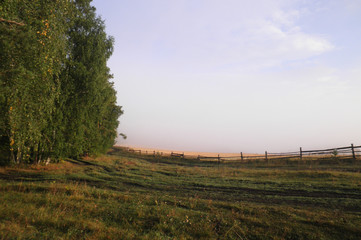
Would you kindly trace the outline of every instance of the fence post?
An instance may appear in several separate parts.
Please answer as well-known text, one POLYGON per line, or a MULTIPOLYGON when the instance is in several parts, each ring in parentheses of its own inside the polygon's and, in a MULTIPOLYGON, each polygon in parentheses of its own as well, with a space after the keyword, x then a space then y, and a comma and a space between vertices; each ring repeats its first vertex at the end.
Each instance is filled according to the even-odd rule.
POLYGON ((241 151, 241 161, 243 161, 243 153, 241 151))
POLYGON ((183 159, 185 159, 185 156, 183 151, 183 159))
POLYGON ((352 153, 354 161, 356 158, 354 148, 354 146, 355 145, 351 144, 352 153))
POLYGON ((300 159, 302 162, 302 147, 300 147, 300 159))
POLYGON ((156 154, 155 151, 153 151, 153 155, 155 158, 156 154))
POLYGON ((267 150, 266 152, 265 150, 265 160, 268 162, 267 150))
POLYGON ((218 153, 218 163, 220 163, 220 155, 218 153))

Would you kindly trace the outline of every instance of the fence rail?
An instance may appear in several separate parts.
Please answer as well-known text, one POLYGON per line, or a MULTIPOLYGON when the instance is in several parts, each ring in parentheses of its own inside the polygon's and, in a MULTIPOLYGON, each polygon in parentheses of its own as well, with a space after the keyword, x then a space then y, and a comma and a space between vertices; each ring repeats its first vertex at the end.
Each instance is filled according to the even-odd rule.
POLYGON ((241 151, 239 156, 222 156, 219 153, 217 157, 212 156, 192 155, 185 155, 183 151, 183 153, 175 153, 177 152, 166 153, 157 151, 145 151, 137 150, 130 148, 124 148, 128 151, 132 153, 137 153, 141 155, 158 156, 168 156, 177 158, 190 159, 196 159, 206 161, 219 161, 217 162, 226 161, 244 161, 259 160, 263 160, 267 161, 277 159, 298 159, 302 160, 313 156, 316 157, 338 157, 336 156, 349 157, 355 159, 361 155, 361 146, 354 146, 352 143, 350 146, 333 148, 316 150, 303 150, 301 146, 299 151, 290 152, 270 153, 269 154, 266 150, 264 156, 263 154, 253 155, 245 155, 241 151))
POLYGON ((174 157, 180 157, 184 159, 185 156, 184 153, 180 154, 182 153, 177 153, 171 152, 171 155, 169 156, 174 157))

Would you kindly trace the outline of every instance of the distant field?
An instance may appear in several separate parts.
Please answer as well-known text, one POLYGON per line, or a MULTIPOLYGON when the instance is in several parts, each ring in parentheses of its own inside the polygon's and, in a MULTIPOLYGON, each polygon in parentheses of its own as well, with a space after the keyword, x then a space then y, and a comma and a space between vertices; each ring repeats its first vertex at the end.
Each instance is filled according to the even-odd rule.
MULTIPOLYGON (((146 152, 150 154, 154 152, 154 151, 157 153, 164 153, 165 155, 169 155, 173 152, 178 153, 183 153, 188 156, 199 156, 197 155, 208 157, 217 157, 219 153, 221 157, 231 157, 240 156, 240 153, 225 153, 205 152, 194 152, 190 151, 174 150, 171 149, 171 150, 151 148, 147 148, 137 147, 127 146, 130 148, 136 150, 141 150, 142 153, 146 153, 146 152)), ((243 153, 245 157, 246 156, 257 156, 260 154, 248 153, 243 153)), ((121 147, 123 146, 118 146, 121 147)))
POLYGON ((58 164, 6 167, 0 168, 0 239, 248 239, 361 239, 361 160, 341 160, 337 158, 313 162, 279 161, 270 163, 259 161, 240 163, 221 163, 155 156, 141 156, 124 152, 120 149, 114 147, 107 155, 77 160, 69 159, 58 164))

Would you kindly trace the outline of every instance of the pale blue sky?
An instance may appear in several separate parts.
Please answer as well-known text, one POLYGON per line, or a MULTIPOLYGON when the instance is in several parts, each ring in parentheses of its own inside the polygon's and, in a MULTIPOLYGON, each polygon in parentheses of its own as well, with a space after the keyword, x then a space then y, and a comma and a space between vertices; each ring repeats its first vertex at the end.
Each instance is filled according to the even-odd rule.
POLYGON ((306 149, 343 146, 352 143, 361 146, 361 1, 357 0, 292 0, 255 0, 249 1, 229 0, 96 0, 92 3, 105 21, 107 33, 115 38, 115 51, 108 64, 114 76, 115 87, 118 93, 118 104, 123 106, 125 113, 120 119, 119 131, 129 136, 118 143, 134 146, 187 151, 232 152, 261 152, 297 151, 300 146, 306 149))

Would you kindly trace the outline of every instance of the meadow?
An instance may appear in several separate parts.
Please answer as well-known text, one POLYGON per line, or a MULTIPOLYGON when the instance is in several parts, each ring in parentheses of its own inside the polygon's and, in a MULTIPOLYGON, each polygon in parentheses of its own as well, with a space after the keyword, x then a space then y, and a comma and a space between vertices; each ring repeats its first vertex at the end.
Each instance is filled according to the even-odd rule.
POLYGON ((128 153, 119 148, 113 148, 105 155, 80 159, 66 159, 57 164, 12 166, 0 167, 0 239, 244 239, 361 239, 361 160, 335 158, 325 159, 310 159, 303 161, 294 160, 234 162, 223 163, 156 156, 140 156, 128 153))

